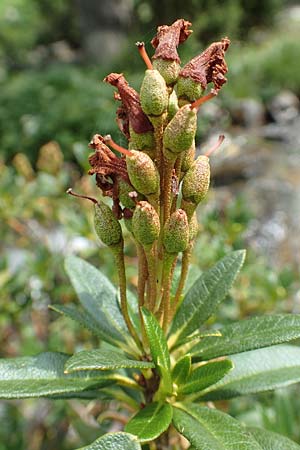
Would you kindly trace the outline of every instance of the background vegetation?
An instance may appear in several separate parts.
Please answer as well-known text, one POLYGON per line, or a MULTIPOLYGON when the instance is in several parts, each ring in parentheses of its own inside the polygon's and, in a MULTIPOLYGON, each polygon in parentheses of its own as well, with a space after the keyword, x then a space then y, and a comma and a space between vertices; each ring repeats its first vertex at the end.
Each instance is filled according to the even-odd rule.
MULTIPOLYGON (((109 71, 123 71, 133 84, 138 86, 142 77, 143 67, 133 44, 137 40, 144 40, 151 53, 150 41, 158 24, 168 23, 181 16, 192 21, 195 37, 181 54, 184 62, 203 49, 207 43, 228 34, 233 41, 227 60, 229 66, 228 83, 220 95, 217 111, 204 115, 199 131, 199 143, 205 142, 215 124, 228 133, 243 133, 240 127, 246 124, 237 112, 239 101, 250 98, 260 101, 265 122, 274 121, 269 104, 275 96, 287 89, 297 97, 300 93, 300 73, 298 67, 300 48, 300 34, 293 3, 284 0, 250 1, 240 0, 212 1, 204 0, 116 1, 106 2, 73 0, 1 0, 0 7, 0 219, 1 226, 0 259, 0 356, 30 355, 47 349, 69 351, 92 345, 90 336, 77 330, 76 325, 48 311, 48 304, 74 301, 74 293, 67 281, 62 264, 66 253, 76 253, 97 265, 111 278, 115 277, 112 258, 106 248, 100 251, 94 235, 90 207, 83 202, 71 200, 63 193, 70 186, 83 193, 97 195, 87 174, 88 140, 96 132, 113 134, 116 140, 122 143, 122 137, 115 124, 115 108, 111 89, 100 82, 109 71)), ((0 419, 4 425, 0 431, 0 450, 49 450, 57 448, 68 450, 85 443, 99 434, 99 427, 106 429, 105 416, 101 424, 95 419, 108 405, 84 404, 73 401, 54 402, 42 401, 0 402, 0 419)), ((191 275, 208 267, 231 249, 248 247, 247 233, 254 221, 259 219, 256 208, 247 201, 235 179, 219 180, 201 212, 202 229, 194 253, 194 265, 191 275), (217 196, 224 184, 233 191, 225 203, 217 196)), ((246 266, 220 314, 224 320, 274 311, 299 311, 299 270, 291 260, 283 265, 272 265, 259 250, 250 248, 246 266)), ((299 442, 299 397, 293 388, 281 393, 259 396, 260 406, 256 399, 234 402, 223 406, 249 423, 262 425, 288 435, 299 442)), ((135 289, 136 280, 134 250, 128 245, 126 252, 131 289, 135 289)))

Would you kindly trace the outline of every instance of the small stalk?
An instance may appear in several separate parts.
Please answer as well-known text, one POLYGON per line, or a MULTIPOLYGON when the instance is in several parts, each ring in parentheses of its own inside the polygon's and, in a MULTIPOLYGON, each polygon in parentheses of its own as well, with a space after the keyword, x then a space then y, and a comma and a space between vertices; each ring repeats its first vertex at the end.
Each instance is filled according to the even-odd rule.
POLYGON ((170 216, 172 203, 172 175, 174 167, 174 160, 169 160, 165 158, 164 161, 164 181, 163 194, 162 192, 163 198, 162 202, 163 204, 163 223, 166 223, 170 216))
POLYGON ((152 62, 151 61, 146 51, 144 42, 136 42, 136 45, 140 54, 140 55, 145 63, 147 69, 152 70, 153 68, 152 62))
POLYGON ((139 307, 144 306, 146 281, 148 277, 148 272, 147 261, 145 253, 143 246, 136 241, 137 252, 138 262, 138 284, 137 291, 138 293, 139 307))
POLYGON ((210 92, 212 93, 206 95, 202 97, 201 97, 192 103, 191 102, 190 108, 193 109, 197 109, 197 111, 200 107, 202 105, 216 96, 217 94, 213 92, 210 92))
POLYGON ((181 268, 181 272, 179 281, 175 296, 171 306, 172 306, 171 317, 173 317, 179 304, 180 300, 185 284, 187 278, 190 261, 193 247, 193 242, 190 242, 188 248, 184 251, 182 255, 181 268))
POLYGON ((143 348, 139 338, 130 319, 128 311, 127 301, 126 286, 126 276, 124 258, 124 243, 123 238, 120 243, 113 247, 111 247, 114 254, 116 264, 119 278, 119 282, 121 303, 121 309, 125 322, 130 333, 138 347, 143 351, 143 348))
POLYGON ((148 292, 147 298, 147 302, 146 306, 148 307, 151 312, 154 312, 156 302, 157 292, 157 244, 156 242, 149 246, 145 246, 144 249, 146 257, 148 268, 148 281, 147 294, 148 292))
POLYGON ((163 320, 163 329, 166 333, 169 323, 170 315, 170 293, 172 278, 172 269, 174 261, 177 255, 176 254, 172 254, 165 252, 164 256, 163 267, 163 280, 162 284, 163 290, 162 302, 163 320))

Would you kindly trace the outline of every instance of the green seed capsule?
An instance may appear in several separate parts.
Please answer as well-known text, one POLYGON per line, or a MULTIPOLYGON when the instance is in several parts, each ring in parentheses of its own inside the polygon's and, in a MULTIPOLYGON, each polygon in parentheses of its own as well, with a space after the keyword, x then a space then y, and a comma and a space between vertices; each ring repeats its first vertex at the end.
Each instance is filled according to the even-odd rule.
POLYGON ((133 214, 132 221, 132 229, 135 237, 140 244, 144 246, 151 245, 158 239, 160 230, 160 222, 159 217, 157 213, 153 207, 146 201, 140 201, 136 206, 133 214))
POLYGON ((170 86, 174 85, 177 81, 180 69, 180 64, 176 61, 162 59, 158 58, 153 60, 153 68, 157 70, 161 75, 164 79, 167 85, 170 86))
POLYGON ((197 126, 197 114, 196 110, 190 108, 190 105, 186 105, 179 109, 177 113, 169 123, 166 128, 164 133, 163 140, 164 147, 171 152, 176 154, 188 150, 192 145, 195 137, 197 126))
POLYGON ((127 169, 130 181, 134 187, 137 192, 146 195, 154 194, 158 192, 159 186, 159 174, 157 169, 154 163, 150 157, 146 154, 142 152, 134 150, 131 150, 132 155, 126 157, 127 169))
POLYGON ((181 102, 187 102, 191 103, 200 98, 204 90, 201 84, 201 83, 195 81, 190 78, 185 78, 180 76, 178 80, 177 86, 177 90, 178 98, 179 98, 181 102))
POLYGON ((129 150, 134 149, 139 149, 142 151, 146 151, 148 152, 154 149, 155 147, 154 132, 150 131, 143 133, 136 133, 130 125, 129 127, 130 138, 129 145, 129 150))
POLYGON ((144 78, 141 86, 140 95, 140 99, 143 112, 149 116, 159 116, 167 110, 168 104, 168 92, 166 84, 164 79, 161 75, 157 70, 146 70, 144 78))
POLYGON ((199 230, 199 226, 196 212, 194 212, 189 223, 189 240, 190 242, 194 240, 196 237, 199 230))
POLYGON ((169 97, 168 112, 168 121, 170 121, 175 115, 179 109, 178 102, 178 100, 175 89, 174 91, 173 89, 172 92, 169 97))
MULTIPOLYGON (((134 209, 135 207, 136 201, 133 200, 129 195, 130 192, 134 191, 134 190, 133 186, 122 179, 120 179, 118 184, 119 188, 119 198, 122 204, 125 208, 134 209)), ((142 200, 143 196, 139 195, 138 196, 135 200, 142 200)))
POLYGON ((209 160, 207 156, 201 155, 196 160, 190 169, 188 170, 183 179, 182 188, 182 193, 183 199, 193 203, 196 205, 205 197, 207 193, 209 188, 210 178, 210 169, 209 160))
POLYGON ((196 153, 195 146, 195 142, 194 140, 192 145, 184 154, 181 168, 182 172, 187 172, 192 166, 194 162, 195 158, 195 151, 196 153))
POLYGON ((180 209, 174 212, 165 224, 164 228, 164 232, 163 243, 165 248, 168 253, 177 253, 185 251, 188 245, 189 241, 189 228, 188 219, 186 214, 184 210, 180 209))
POLYGON ((95 213, 94 220, 95 230, 99 238, 104 244, 108 246, 112 246, 118 244, 122 239, 122 232, 121 227, 119 222, 114 215, 110 207, 100 200, 95 206, 95 213))

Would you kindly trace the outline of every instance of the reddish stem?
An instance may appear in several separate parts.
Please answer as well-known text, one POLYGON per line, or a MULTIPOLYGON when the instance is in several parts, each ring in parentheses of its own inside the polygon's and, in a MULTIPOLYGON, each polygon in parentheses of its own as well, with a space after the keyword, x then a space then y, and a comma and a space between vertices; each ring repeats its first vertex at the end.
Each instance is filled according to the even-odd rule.
POLYGON ((132 153, 128 150, 120 146, 112 139, 111 135, 107 134, 109 135, 104 136, 103 138, 106 144, 107 144, 115 150, 127 156, 132 156, 132 153))
POLYGON ((144 42, 137 42, 136 45, 141 56, 146 65, 147 69, 152 70, 153 70, 153 66, 151 61, 146 51, 144 42))
POLYGON ((98 204, 98 202, 95 198, 83 195, 77 194, 72 191, 72 188, 68 188, 70 189, 67 189, 66 193, 75 197, 81 198, 83 199, 87 199, 91 201, 95 204, 98 204))
POLYGON ((215 145, 214 145, 208 150, 207 151, 205 154, 205 156, 210 157, 212 153, 218 149, 221 145, 223 142, 225 138, 225 136, 224 135, 220 135, 218 139, 218 140, 215 145))
POLYGON ((205 96, 198 99, 192 103, 191 102, 190 108, 193 109, 199 109, 201 105, 213 98, 218 94, 212 92, 209 94, 205 95, 205 96))

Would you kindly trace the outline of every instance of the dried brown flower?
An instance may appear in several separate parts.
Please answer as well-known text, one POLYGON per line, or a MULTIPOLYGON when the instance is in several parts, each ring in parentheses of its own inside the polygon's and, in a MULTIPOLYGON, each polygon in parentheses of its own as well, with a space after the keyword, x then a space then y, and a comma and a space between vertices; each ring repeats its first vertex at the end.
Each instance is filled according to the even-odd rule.
POLYGON ((227 80, 225 76, 228 70, 228 68, 224 58, 226 50, 227 50, 230 44, 230 40, 226 37, 219 42, 212 43, 206 50, 186 64, 180 72, 178 76, 185 78, 190 78, 194 81, 201 84, 202 88, 206 89, 208 83, 212 82, 214 85, 213 93, 217 94, 221 87, 227 80))
POLYGON ((173 24, 169 26, 165 25, 158 27, 156 36, 152 39, 151 44, 156 50, 153 59, 157 59, 160 58, 164 60, 176 61, 176 62, 180 63, 180 59, 178 55, 177 50, 178 45, 184 42, 192 32, 192 30, 187 29, 191 26, 190 22, 183 19, 177 19, 173 24))
POLYGON ((113 212, 117 218, 121 218, 121 209, 119 203, 119 179, 121 178, 129 183, 129 179, 126 166, 126 162, 124 158, 119 158, 108 148, 104 142, 104 139, 101 135, 97 134, 93 136, 93 138, 88 146, 96 151, 89 158, 89 162, 92 168, 87 172, 91 175, 96 174, 96 184, 101 189, 103 196, 107 196, 113 198, 113 212))
POLYGON ((153 127, 150 121, 143 111, 141 107, 139 94, 131 87, 130 87, 123 74, 111 73, 103 80, 113 86, 117 87, 119 95, 114 97, 122 101, 122 105, 117 114, 117 122, 121 130, 127 138, 129 135, 129 122, 135 133, 141 134, 149 131, 153 131, 153 127), (121 115, 121 121, 119 120, 121 115))

